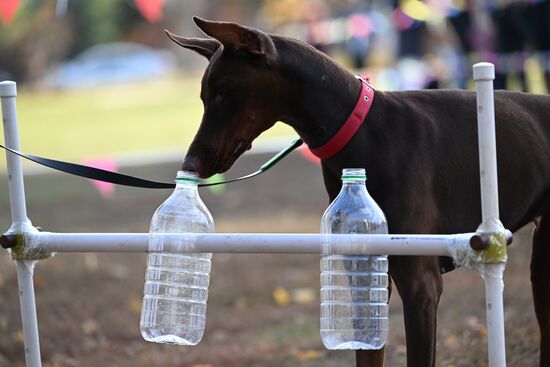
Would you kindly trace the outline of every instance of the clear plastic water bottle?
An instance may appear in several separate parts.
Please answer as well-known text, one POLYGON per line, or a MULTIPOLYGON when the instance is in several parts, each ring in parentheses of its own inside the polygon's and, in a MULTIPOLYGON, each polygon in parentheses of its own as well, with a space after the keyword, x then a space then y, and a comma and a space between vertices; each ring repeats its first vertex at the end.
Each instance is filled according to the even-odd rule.
POLYGON ((198 176, 192 172, 178 171, 176 181, 176 188, 169 198, 155 211, 151 222, 149 240, 149 251, 140 325, 141 333, 145 340, 160 343, 186 345, 196 345, 201 339, 204 333, 212 253, 162 252, 168 244, 182 250, 192 250, 194 244, 192 236, 185 236, 175 239, 164 234, 171 233, 210 233, 214 231, 214 223, 211 215, 198 194, 198 176))
MULTIPOLYGON (((329 236, 323 240, 323 255, 321 261, 321 309, 320 330, 322 341, 327 349, 381 349, 386 342, 388 331, 388 263, 387 256, 353 256, 332 254, 329 236)), ((337 197, 326 210, 322 219, 321 234, 388 234, 387 223, 383 212, 367 191, 365 184, 366 177, 364 169, 344 169, 342 176, 342 189, 337 197)))

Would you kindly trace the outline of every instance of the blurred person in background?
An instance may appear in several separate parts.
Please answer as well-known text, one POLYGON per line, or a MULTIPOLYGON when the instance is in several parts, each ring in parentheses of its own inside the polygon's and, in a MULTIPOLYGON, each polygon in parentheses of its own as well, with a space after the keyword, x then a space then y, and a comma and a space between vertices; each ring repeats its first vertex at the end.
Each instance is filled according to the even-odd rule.
POLYGON ((518 89, 524 91, 533 90, 534 86, 529 86, 526 65, 527 60, 533 56, 535 51, 538 58, 538 67, 544 76, 544 84, 547 92, 550 91, 549 56, 550 44, 550 8, 548 0, 513 0, 501 1, 467 0, 463 8, 456 14, 449 18, 458 37, 466 60, 468 65, 480 61, 487 61, 495 64, 496 71, 494 89, 509 89, 516 77, 518 82, 518 89))
POLYGON ((538 57, 543 69, 545 85, 548 93, 550 93, 550 1, 546 0, 540 0, 536 1, 531 1, 531 5, 527 9, 526 14, 527 22, 532 28, 530 33, 533 37, 534 49, 538 54, 538 57))
POLYGON ((527 59, 528 55, 527 49, 533 37, 530 33, 529 21, 526 16, 527 8, 532 5, 522 1, 513 1, 505 6, 495 7, 491 12, 493 22, 494 20, 495 34, 495 49, 499 57, 499 67, 496 71, 494 85, 495 89, 506 89, 508 77, 512 75, 518 76, 522 92, 528 90, 526 76, 524 70, 524 65, 527 59))

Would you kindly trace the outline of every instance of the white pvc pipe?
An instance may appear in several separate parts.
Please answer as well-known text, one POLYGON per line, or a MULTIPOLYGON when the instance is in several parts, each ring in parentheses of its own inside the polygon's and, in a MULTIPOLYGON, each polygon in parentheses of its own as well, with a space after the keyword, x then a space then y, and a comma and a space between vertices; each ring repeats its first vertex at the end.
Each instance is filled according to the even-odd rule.
POLYGON ((495 77, 494 64, 484 62, 473 65, 473 77, 476 87, 478 134, 480 170, 482 219, 481 230, 489 232, 498 232, 502 227, 495 227, 499 217, 498 189, 496 147, 495 118, 494 108, 493 81, 495 77))
POLYGON ((38 326, 37 316, 35 304, 35 296, 33 280, 34 265, 34 261, 18 260, 16 263, 18 279, 20 304, 22 324, 24 335, 25 357, 27 367, 40 367, 41 365, 38 326))
MULTIPOLYGON (((26 365, 30 367, 41 367, 39 337, 33 280, 34 261, 16 261, 22 323, 24 338, 26 365)), ((23 173, 20 157, 6 151, 9 190, 12 221, 12 228, 18 229, 24 227, 28 222, 25 200, 23 173)), ((5 145, 16 150, 20 150, 15 97, 17 93, 16 83, 11 81, 0 82, 0 94, 5 145)))
MULTIPOLYGON (((222 233, 218 234, 166 234, 165 236, 173 239, 165 241, 163 251, 230 253, 323 253, 323 247, 330 236, 320 234, 248 233, 222 233)), ((408 255, 429 256, 433 255, 450 256, 450 250, 459 246, 467 247, 473 233, 468 234, 444 235, 330 235, 332 253, 339 254, 361 254, 408 255)), ((58 233, 40 232, 32 236, 32 246, 47 252, 148 252, 149 233, 58 233)))
MULTIPOLYGON (((20 157, 7 151, 6 152, 7 168, 8 174, 12 221, 16 225, 27 221, 27 215, 25 201, 25 197, 22 166, 20 157)), ((2 112, 5 146, 20 151, 15 98, 17 94, 16 83, 11 81, 0 82, 0 93, 2 112)))
POLYGON ((481 272, 485 282, 486 312, 487 318, 488 340, 489 367, 501 367, 506 366, 505 333, 503 302, 503 288, 504 290, 503 274, 505 267, 505 263, 500 263, 496 264, 480 264, 479 266, 485 268, 481 272))
MULTIPOLYGON (((494 107, 493 82, 495 76, 494 65, 487 63, 478 63, 473 66, 473 78, 476 84, 479 150, 480 164, 481 202, 482 210, 482 222, 477 231, 495 233, 501 232, 504 228, 499 218, 498 187, 497 168, 495 118, 494 107)), ((479 264, 475 267, 485 279, 486 307, 488 339, 489 367, 506 367, 503 300, 503 273, 505 266, 505 261, 497 264, 479 264)))

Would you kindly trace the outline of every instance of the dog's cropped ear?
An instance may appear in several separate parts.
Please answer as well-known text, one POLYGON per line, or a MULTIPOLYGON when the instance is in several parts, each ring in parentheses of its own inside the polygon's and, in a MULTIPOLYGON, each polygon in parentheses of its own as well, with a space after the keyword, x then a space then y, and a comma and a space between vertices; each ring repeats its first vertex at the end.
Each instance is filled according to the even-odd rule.
POLYGON ((176 35, 167 30, 165 30, 166 35, 173 41, 179 45, 185 48, 190 49, 204 56, 210 60, 212 56, 218 49, 221 45, 217 40, 213 39, 188 38, 176 35))
POLYGON ((193 19, 197 26, 206 34, 218 40, 223 45, 225 49, 236 51, 244 49, 253 55, 263 57, 269 64, 276 60, 277 54, 275 46, 270 36, 262 31, 235 23, 227 22, 209 21, 195 16, 193 19))

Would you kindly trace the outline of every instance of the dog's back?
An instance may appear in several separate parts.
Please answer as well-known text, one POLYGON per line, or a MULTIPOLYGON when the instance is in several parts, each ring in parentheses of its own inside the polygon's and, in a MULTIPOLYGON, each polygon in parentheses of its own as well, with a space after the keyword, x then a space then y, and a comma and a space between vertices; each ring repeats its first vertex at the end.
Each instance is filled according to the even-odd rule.
MULTIPOLYGON (((437 231, 449 233, 468 231, 477 226, 481 220, 480 207, 476 98, 475 92, 459 90, 421 90, 423 91, 377 92, 372 112, 367 121, 371 132, 365 141, 365 154, 387 163, 388 180, 406 185, 421 180, 429 187, 429 194, 433 196, 435 210, 438 214, 437 231), (392 132, 381 136, 380 129, 392 132)), ((550 96, 501 91, 495 91, 495 108, 499 170, 500 205, 502 220, 506 227, 515 230, 532 220, 545 204, 545 195, 550 182, 550 96)), ((420 201, 423 193, 418 192, 420 201)))

